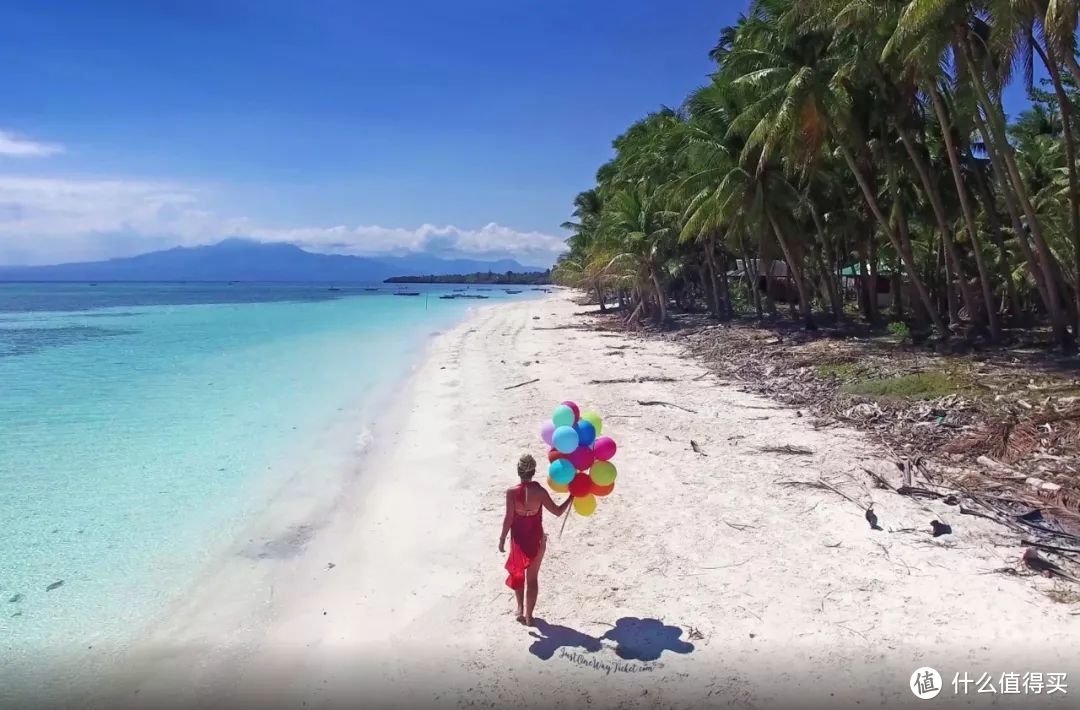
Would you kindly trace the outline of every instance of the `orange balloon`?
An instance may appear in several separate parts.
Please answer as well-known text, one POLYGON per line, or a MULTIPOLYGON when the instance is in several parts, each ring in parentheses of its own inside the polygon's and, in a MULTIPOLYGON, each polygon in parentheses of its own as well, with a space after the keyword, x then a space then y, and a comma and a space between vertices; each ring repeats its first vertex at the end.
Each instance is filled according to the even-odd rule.
POLYGON ((600 497, 604 497, 608 495, 613 491, 614 487, 614 483, 610 484, 606 486, 599 486, 594 481, 591 493, 595 496, 600 497))
POLYGON ((547 480, 548 487, 552 490, 557 492, 564 493, 568 492, 568 486, 560 484, 555 481, 549 476, 547 480))
POLYGON ((553 462, 558 459, 562 458, 566 458, 568 457, 555 449, 550 449, 548 456, 549 463, 553 462))

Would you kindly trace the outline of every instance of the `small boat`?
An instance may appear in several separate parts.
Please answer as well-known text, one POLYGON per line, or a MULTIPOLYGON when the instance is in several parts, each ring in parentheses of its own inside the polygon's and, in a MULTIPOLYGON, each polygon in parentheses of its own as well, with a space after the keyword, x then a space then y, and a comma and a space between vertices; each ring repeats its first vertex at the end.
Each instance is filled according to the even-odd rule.
POLYGON ((458 298, 459 296, 451 294, 445 294, 447 295, 442 295, 438 297, 441 299, 452 300, 458 298))
POLYGON ((463 294, 457 296, 457 298, 474 299, 488 299, 491 297, 484 295, 469 295, 463 294))
POLYGON ((478 288, 477 291, 490 291, 493 289, 489 288, 478 288))
POLYGON ((456 289, 452 290, 456 293, 459 292, 463 292, 467 290, 467 288, 458 288, 460 289, 456 289))
POLYGON ((337 287, 329 287, 327 290, 331 292, 336 292, 341 291, 341 289, 337 287))
POLYGON ((421 292, 399 291, 400 292, 395 292, 394 296, 419 296, 421 292))
POLYGON ((523 292, 520 290, 504 289, 507 294, 519 294, 523 292))
POLYGON ((377 288, 364 288, 364 291, 369 292, 376 292, 380 290, 377 288))

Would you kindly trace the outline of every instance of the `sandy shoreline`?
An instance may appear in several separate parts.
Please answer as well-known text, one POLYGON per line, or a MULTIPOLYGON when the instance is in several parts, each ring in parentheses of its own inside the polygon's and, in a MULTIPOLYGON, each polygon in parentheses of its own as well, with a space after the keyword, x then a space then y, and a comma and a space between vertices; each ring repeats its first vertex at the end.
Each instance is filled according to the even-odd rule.
MULTIPOLYGON (((1053 583, 984 573, 1016 562, 1021 553, 994 524, 871 488, 864 473, 844 490, 858 500, 874 500, 885 531, 872 533, 855 505, 826 491, 777 485, 877 466, 876 454, 857 434, 840 430, 816 431, 795 412, 717 381, 667 343, 619 339, 576 327, 579 307, 557 294, 545 300, 481 307, 458 326, 438 336, 375 434, 360 471, 337 491, 310 491, 315 505, 280 523, 287 554, 228 565, 198 589, 128 656, 109 703, 165 707, 251 702, 277 707, 520 705, 540 707, 628 707, 725 705, 811 707, 840 700, 894 706, 917 702, 906 687, 911 671, 924 664, 938 668, 948 685, 955 672, 1067 672, 1080 679, 1076 651, 1080 618, 1041 592, 1053 583), (522 450, 544 455, 537 428, 555 403, 570 397, 598 411, 620 446, 616 490, 589 520, 574 516, 561 539, 552 518, 536 630, 515 625, 498 543, 502 489, 514 483, 513 465, 522 450), (676 382, 594 385, 590 380, 652 375, 670 377, 676 382), (924 531, 933 517, 953 523, 955 535, 934 539, 924 531), (810 456, 790 456, 758 450, 787 444, 809 448, 810 456), (690 410, 636 404, 639 399, 672 402, 690 410), (505 387, 536 378, 541 381, 508 391, 505 387)), ((1037 706, 1068 706, 1068 695, 1023 697, 1037 706)), ((949 688, 935 702, 948 704, 949 688)))

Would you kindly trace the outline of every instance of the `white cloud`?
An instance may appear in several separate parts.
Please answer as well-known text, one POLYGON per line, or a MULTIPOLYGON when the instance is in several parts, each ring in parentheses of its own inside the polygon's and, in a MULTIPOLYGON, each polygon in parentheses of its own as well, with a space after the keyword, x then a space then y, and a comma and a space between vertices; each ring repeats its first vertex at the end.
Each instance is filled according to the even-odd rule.
POLYGON ((526 232, 491 223, 477 229, 426 224, 414 228, 356 225, 288 227, 266 224, 250 218, 220 216, 200 208, 198 191, 186 186, 163 182, 43 178, 0 175, 0 264, 76 261, 129 255, 179 245, 210 244, 228 236, 242 236, 268 242, 289 242, 314 251, 364 255, 425 253, 446 257, 489 259, 512 257, 528 265, 547 266, 566 248, 562 237, 539 232, 526 232))
POLYGON ((38 142, 19 137, 9 132, 0 129, 0 156, 17 157, 43 157, 64 152, 64 147, 58 144, 38 142))

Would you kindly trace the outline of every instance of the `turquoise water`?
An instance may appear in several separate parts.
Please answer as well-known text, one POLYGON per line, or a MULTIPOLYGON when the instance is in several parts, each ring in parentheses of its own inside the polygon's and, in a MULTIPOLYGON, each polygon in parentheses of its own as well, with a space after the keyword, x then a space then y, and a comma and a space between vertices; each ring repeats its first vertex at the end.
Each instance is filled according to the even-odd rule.
POLYGON ((472 305, 510 297, 494 289, 486 302, 437 299, 450 288, 420 288, 426 295, 405 298, 351 287, 333 292, 324 286, 290 286, 137 284, 67 285, 0 284, 0 650, 11 659, 93 642, 116 641, 147 621, 183 590, 212 553, 228 544, 260 505, 273 466, 378 391, 405 376, 430 335, 453 324, 472 305))

